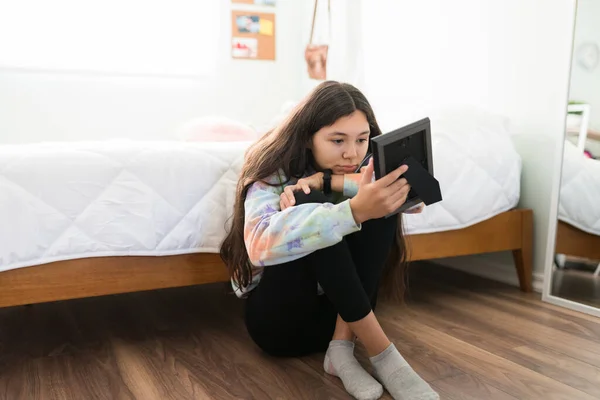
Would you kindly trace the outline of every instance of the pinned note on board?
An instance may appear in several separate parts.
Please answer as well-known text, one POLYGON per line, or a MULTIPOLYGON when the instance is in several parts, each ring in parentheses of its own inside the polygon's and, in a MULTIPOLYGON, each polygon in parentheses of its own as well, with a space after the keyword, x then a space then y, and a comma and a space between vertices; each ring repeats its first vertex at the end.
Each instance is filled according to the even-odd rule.
POLYGON ((261 19, 259 23, 259 34, 271 36, 273 35, 273 23, 271 20, 265 19, 261 19))

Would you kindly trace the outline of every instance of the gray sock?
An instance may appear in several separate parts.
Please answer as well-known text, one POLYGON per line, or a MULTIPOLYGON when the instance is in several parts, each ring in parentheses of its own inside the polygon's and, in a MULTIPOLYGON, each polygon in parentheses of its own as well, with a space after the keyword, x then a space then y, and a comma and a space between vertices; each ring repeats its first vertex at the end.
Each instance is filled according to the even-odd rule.
POLYGON ((329 345, 327 352, 325 356, 324 365, 325 372, 340 378, 347 392, 355 398, 359 400, 372 400, 379 399, 383 393, 383 386, 376 380, 359 364, 354 355, 354 343, 349 341, 341 340, 332 340, 329 345))
POLYGON ((370 358, 378 377, 390 394, 396 400, 439 400, 439 396, 411 367, 398 351, 393 343, 390 346, 378 355, 370 358))

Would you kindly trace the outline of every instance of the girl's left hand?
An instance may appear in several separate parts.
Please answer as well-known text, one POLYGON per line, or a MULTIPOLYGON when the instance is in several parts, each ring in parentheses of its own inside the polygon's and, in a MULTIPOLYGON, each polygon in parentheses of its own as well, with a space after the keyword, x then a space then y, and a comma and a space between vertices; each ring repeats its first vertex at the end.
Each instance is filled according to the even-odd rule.
POLYGON ((420 203, 404 211, 405 214, 417 214, 421 213, 424 209, 424 203, 420 203))
POLYGON ((318 190, 322 190, 323 179, 323 175, 322 171, 307 177, 299 179, 296 184, 287 186, 284 188, 284 192, 280 196, 280 206, 282 211, 290 207, 295 205, 295 199, 294 192, 301 190, 306 194, 310 193, 311 189, 318 190))

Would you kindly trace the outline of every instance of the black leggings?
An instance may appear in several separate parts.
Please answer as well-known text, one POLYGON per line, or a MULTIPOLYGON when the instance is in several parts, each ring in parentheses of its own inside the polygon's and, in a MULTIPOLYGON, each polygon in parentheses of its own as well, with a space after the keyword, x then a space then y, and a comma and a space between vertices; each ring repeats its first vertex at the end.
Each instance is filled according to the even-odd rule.
MULTIPOLYGON (((301 356, 325 350, 333 334, 338 313, 345 322, 357 321, 365 317, 375 306, 380 278, 390 249, 393 243, 397 226, 397 217, 391 217, 363 222, 361 231, 348 235, 338 244, 316 251, 300 259, 287 263, 265 267, 259 285, 251 291, 246 302, 245 322, 250 336, 261 349, 274 356, 301 356), (318 282, 326 295, 318 295, 318 282)), ((299 192, 295 193, 296 205, 307 203, 323 203, 329 201, 323 193, 312 190, 309 195, 299 192)))

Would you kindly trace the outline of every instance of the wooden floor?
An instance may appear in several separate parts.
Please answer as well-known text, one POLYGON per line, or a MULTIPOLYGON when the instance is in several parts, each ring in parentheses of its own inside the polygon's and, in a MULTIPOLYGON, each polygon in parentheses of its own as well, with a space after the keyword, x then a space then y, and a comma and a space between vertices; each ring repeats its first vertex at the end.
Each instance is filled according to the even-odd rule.
POLYGON ((600 276, 594 276, 592 271, 568 269, 558 269, 553 272, 553 276, 551 293, 555 296, 563 298, 594 307, 600 308, 600 276))
MULTIPOLYGON (((321 367, 322 355, 296 359, 274 359, 260 353, 249 339, 243 326, 241 301, 225 294, 222 284, 0 309, 0 399, 312 399, 348 399, 338 379, 324 375, 321 367)), ((439 391, 443 399, 600 399, 600 320, 540 302, 539 295, 523 295, 517 289, 426 264, 414 265, 409 304, 404 308, 381 303, 377 311, 385 329, 414 368, 439 391)), ((364 352, 359 348, 359 358, 364 361, 364 352)))

